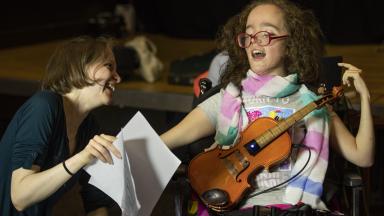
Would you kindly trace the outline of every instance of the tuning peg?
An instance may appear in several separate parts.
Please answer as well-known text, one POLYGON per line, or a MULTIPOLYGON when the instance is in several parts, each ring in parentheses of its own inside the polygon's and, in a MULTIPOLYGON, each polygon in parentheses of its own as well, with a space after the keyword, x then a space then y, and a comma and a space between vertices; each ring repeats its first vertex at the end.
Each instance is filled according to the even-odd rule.
POLYGON ((319 86, 318 91, 317 89, 318 94, 323 95, 326 93, 327 89, 325 84, 323 83, 322 82, 319 86))

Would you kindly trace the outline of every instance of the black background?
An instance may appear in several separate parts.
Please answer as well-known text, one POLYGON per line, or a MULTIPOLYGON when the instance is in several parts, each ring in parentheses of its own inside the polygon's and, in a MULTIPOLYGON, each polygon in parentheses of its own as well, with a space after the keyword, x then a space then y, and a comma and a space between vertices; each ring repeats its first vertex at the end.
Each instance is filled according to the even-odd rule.
MULTIPOLYGON (((50 1, 46 0, 28 1, 13 1, 5 0, 0 7, 0 47, 5 47, 74 36, 81 34, 95 34, 106 33, 118 36, 123 36, 117 27, 111 26, 99 29, 89 24, 89 20, 103 12, 113 12, 115 5, 121 3, 131 3, 135 6, 137 28, 138 32, 166 34, 170 36, 188 38, 214 38, 218 28, 225 23, 228 18, 240 11, 243 6, 247 4, 250 0, 138 0, 134 1, 104 0, 82 0, 50 1)), ((343 44, 370 43, 381 43, 384 39, 384 2, 379 0, 295 0, 301 7, 312 9, 320 22, 328 43, 343 44)))

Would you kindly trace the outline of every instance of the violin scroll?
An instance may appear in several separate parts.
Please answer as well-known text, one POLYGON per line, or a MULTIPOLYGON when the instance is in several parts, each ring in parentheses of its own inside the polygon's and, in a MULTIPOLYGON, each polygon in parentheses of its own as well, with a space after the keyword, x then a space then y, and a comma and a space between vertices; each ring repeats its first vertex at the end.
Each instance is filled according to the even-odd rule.
MULTIPOLYGON (((332 88, 332 92, 324 95, 324 96, 316 101, 315 102, 318 108, 322 107, 323 106, 328 103, 332 103, 344 95, 344 91, 342 87, 340 86, 335 86, 332 88)), ((326 88, 321 86, 318 90, 319 93, 326 93, 326 88)))

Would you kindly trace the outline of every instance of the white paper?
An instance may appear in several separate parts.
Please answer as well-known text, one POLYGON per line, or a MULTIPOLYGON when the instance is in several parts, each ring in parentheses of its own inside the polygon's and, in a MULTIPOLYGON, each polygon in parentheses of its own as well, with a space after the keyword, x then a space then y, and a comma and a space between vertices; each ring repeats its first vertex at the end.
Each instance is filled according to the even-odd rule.
POLYGON ((91 175, 90 183, 102 190, 118 203, 122 210, 122 215, 136 216, 134 215, 145 216, 149 216, 165 187, 181 162, 168 148, 162 141, 141 113, 139 111, 126 125, 117 136, 117 140, 113 143, 123 154, 123 159, 119 159, 113 156, 114 165, 109 165, 98 160, 93 164, 84 169, 91 175))

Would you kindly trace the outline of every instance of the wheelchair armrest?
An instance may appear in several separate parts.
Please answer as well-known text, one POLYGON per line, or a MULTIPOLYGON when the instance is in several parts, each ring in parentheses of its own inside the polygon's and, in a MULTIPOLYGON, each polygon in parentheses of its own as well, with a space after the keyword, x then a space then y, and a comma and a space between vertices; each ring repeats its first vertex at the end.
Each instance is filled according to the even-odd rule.
POLYGON ((351 187, 358 187, 362 186, 362 177, 357 173, 347 173, 343 175, 345 176, 344 177, 343 182, 344 186, 351 187))
POLYGON ((362 177, 357 173, 355 173, 349 172, 344 174, 343 185, 351 189, 351 194, 350 203, 351 201, 350 214, 352 216, 357 216, 361 215, 361 211, 360 202, 363 186, 362 177))

